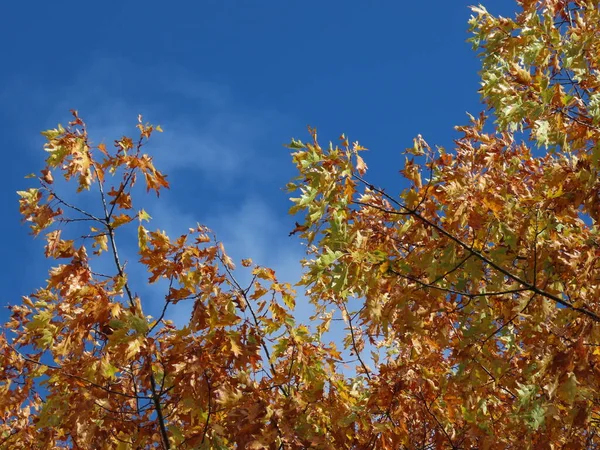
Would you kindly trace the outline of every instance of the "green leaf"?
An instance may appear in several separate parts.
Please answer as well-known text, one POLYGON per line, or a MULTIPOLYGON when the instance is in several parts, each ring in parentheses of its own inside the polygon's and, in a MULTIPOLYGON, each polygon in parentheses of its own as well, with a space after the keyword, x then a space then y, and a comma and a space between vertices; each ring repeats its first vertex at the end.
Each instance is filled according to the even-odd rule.
POLYGON ((52 312, 47 310, 39 313, 35 315, 33 320, 25 324, 25 328, 31 331, 46 328, 50 321, 52 317, 52 312))
POLYGON ((317 262, 320 267, 324 268, 329 266, 335 261, 343 255, 343 252, 339 251, 331 251, 330 249, 326 249, 326 253, 320 256, 317 262))
POLYGON ((283 294, 282 296, 284 304, 288 307, 288 308, 293 310, 295 307, 295 297, 289 294, 283 294))
POLYGON ((115 319, 113 319, 109 321, 109 325, 113 330, 117 330, 121 329, 127 325, 123 321, 115 319))
POLYGON ((145 333, 148 331, 149 327, 148 323, 145 319, 140 317, 136 315, 133 315, 129 317, 129 322, 132 328, 137 332, 141 334, 145 333))
POLYGON ((102 375, 106 378, 114 378, 114 376, 118 371, 119 373, 119 369, 111 364, 107 361, 103 360, 101 364, 102 375))
POLYGON ((536 404, 532 410, 531 410, 529 419, 530 419, 529 423, 532 428, 536 430, 544 423, 545 419, 545 415, 546 411, 540 404, 536 404))
POLYGON ((38 348, 43 349, 47 349, 52 345, 54 341, 54 337, 52 332, 48 329, 47 328, 42 330, 42 336, 40 337, 35 341, 38 348))
POLYGON ((543 145, 547 147, 549 142, 549 136, 548 136, 550 129, 550 123, 546 120, 536 120, 535 123, 534 134, 535 138, 538 142, 539 145, 543 145))
POLYGON ((288 148, 293 149, 302 149, 306 147, 301 141, 297 140, 296 140, 292 138, 291 143, 287 145, 288 148))

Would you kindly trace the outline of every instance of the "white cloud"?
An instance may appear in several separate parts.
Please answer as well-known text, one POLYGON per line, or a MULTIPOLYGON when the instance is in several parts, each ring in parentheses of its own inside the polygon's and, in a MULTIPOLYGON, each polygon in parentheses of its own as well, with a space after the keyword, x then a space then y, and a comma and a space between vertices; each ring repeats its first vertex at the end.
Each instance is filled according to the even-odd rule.
POLYGON ((122 136, 135 134, 138 113, 143 115, 145 121, 161 125, 168 132, 154 138, 153 149, 159 148, 155 156, 165 170, 184 169, 198 170, 213 177, 240 175, 260 166, 261 155, 256 150, 258 140, 272 132, 287 119, 279 112, 253 108, 236 102, 227 86, 199 79, 193 74, 176 65, 138 65, 121 58, 97 58, 94 62, 74 74, 72 79, 54 89, 40 86, 15 79, 0 90, 0 99, 29 119, 20 125, 27 128, 23 134, 33 141, 26 148, 39 152, 39 125, 53 127, 59 122, 64 123, 71 119, 68 109, 76 108, 89 126, 92 139, 111 145, 113 140, 122 136))

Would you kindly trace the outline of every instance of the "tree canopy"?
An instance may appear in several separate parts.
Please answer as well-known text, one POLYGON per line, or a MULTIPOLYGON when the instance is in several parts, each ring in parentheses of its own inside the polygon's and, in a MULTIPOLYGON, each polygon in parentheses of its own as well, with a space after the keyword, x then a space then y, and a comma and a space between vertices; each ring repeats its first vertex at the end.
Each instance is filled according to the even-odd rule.
POLYGON ((118 138, 112 148, 91 142, 85 123, 74 110, 70 124, 45 131, 47 159, 34 187, 20 192, 20 211, 34 234, 45 237, 45 257, 56 260, 45 285, 10 308, 11 316, 0 339, 0 449, 72 449, 243 449, 413 449, 598 448, 600 412, 600 60, 600 8, 596 1, 522 0, 515 18, 495 17, 482 6, 473 7, 470 39, 482 62, 480 91, 486 110, 461 127, 453 149, 430 146, 420 134, 406 151, 399 193, 368 178, 364 147, 342 135, 337 143, 321 146, 313 128, 305 142, 293 139, 288 146, 299 175, 288 185, 298 222, 290 234, 308 245, 303 275, 297 287, 278 278, 275 271, 247 260, 233 261, 207 226, 190 224, 189 233, 173 238, 149 226, 150 214, 135 206, 138 180, 157 195, 170 184, 146 152, 148 140, 161 129, 138 119, 139 136, 118 138), (148 283, 167 280, 161 315, 148 316, 148 300, 139 295, 119 252, 119 241, 136 235, 140 263, 149 271, 148 283), (194 304, 188 325, 179 328, 165 318, 166 309, 180 301, 194 304), (65 197, 54 179, 62 175, 79 197, 89 190, 99 192, 97 207, 65 197), (298 289, 315 308, 310 326, 297 322, 294 312, 298 289), (330 323, 342 319, 346 330, 340 346, 331 342, 330 323), (111 272, 99 272, 98 261, 111 262, 111 272), (242 285, 240 272, 252 282, 242 285))

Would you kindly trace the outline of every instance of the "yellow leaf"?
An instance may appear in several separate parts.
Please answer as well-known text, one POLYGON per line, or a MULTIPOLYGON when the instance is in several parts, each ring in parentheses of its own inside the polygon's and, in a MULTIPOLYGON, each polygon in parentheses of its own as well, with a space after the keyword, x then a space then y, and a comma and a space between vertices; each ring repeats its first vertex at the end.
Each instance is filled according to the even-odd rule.
POLYGON ((491 210, 495 217, 498 217, 498 214, 503 210, 505 203, 498 201, 496 198, 492 197, 487 197, 483 198, 482 203, 490 210, 491 210))
POLYGON ((368 167, 364 161, 362 157, 357 154, 356 157, 357 161, 356 168, 359 174, 359 175, 363 176, 366 172, 368 167))
POLYGON ((238 342, 237 336, 236 336, 232 334, 232 335, 229 336, 229 342, 231 351, 232 351, 235 356, 239 356, 242 354, 242 350, 238 342))
POLYGON ((125 352, 127 358, 130 359, 134 358, 138 353, 141 347, 141 339, 143 338, 143 334, 141 337, 139 336, 129 341, 127 348, 125 352))
POLYGON ((221 243, 223 242, 219 242, 218 246, 221 253, 223 263, 228 269, 233 270, 235 269, 235 264, 234 264, 232 259, 225 253, 225 249, 223 244, 221 243))
POLYGON ((138 225, 138 245, 140 250, 142 251, 147 249, 147 231, 142 225, 138 225))
POLYGON ((417 206, 419 199, 419 197, 416 191, 412 188, 405 194, 405 199, 406 207, 411 208, 411 209, 417 206))
POLYGON ((127 282, 127 278, 125 274, 121 275, 117 275, 114 280, 114 288, 115 292, 120 293, 127 282))
POLYGON ((91 247, 98 249, 93 254, 100 255, 103 251, 107 251, 108 249, 107 245, 108 239, 107 235, 104 233, 94 237, 94 242, 91 247))
POLYGON ((385 260, 379 267, 379 272, 383 274, 387 273, 388 270, 390 266, 390 264, 389 260, 385 260))
POLYGON ((133 219, 134 218, 126 214, 120 214, 122 215, 115 216, 112 222, 111 223, 112 228, 116 228, 124 224, 126 224, 132 221, 133 219))
POLYGON ((138 213, 138 218, 140 221, 140 222, 144 220, 148 221, 152 218, 151 217, 144 209, 141 209, 138 213))

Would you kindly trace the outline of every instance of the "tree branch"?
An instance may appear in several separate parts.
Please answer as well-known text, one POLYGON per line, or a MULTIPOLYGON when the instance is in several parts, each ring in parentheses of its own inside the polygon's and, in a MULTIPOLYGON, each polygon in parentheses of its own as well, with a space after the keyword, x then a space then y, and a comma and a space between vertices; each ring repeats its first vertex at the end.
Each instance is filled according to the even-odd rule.
POLYGON ((353 174, 354 177, 370 189, 386 198, 405 212, 390 210, 385 212, 392 214, 404 215, 409 214, 437 231, 466 250, 479 259, 497 271, 520 284, 530 291, 552 300, 556 303, 574 311, 576 311, 590 318, 594 321, 600 323, 600 316, 594 312, 586 308, 576 306, 566 301, 555 295, 538 288, 533 284, 514 274, 505 269, 487 257, 447 231, 441 226, 434 223, 415 210, 410 208, 399 202, 382 190, 372 185, 357 174, 353 174))

